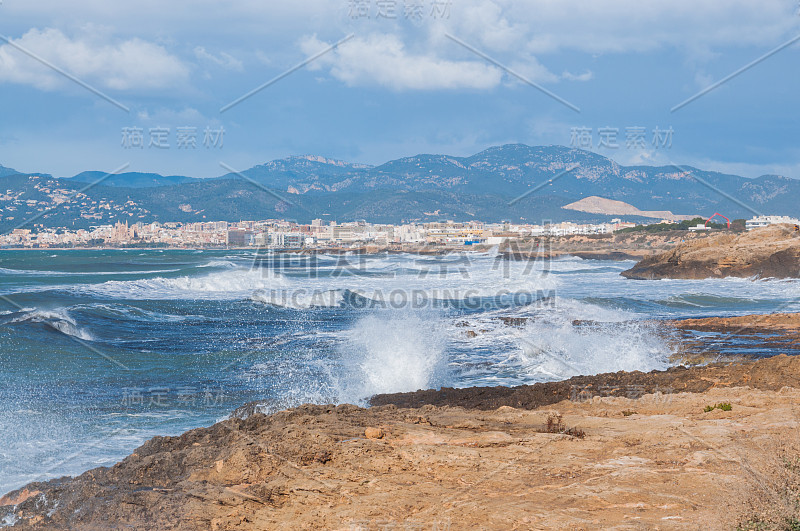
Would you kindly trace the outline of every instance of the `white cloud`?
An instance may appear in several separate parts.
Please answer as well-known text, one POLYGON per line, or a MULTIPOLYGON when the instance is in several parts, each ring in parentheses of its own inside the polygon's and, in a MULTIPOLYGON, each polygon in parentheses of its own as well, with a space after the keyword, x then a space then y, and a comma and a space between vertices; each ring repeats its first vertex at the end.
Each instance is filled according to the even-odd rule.
POLYGON ((209 62, 225 69, 239 72, 243 71, 243 62, 225 52, 220 52, 218 56, 216 56, 206 51, 205 47, 199 46, 194 49, 195 57, 202 61, 209 62))
POLYGON ((753 178, 768 174, 774 174, 792 178, 800 179, 800 163, 767 163, 761 164, 755 163, 723 161, 706 158, 697 158, 686 161, 686 164, 695 167, 753 178))
MULTIPOLYGON (((559 81, 559 77, 551 72, 544 66, 533 56, 528 56, 523 60, 516 60, 508 66, 512 71, 522 76, 531 81, 538 83, 551 83, 559 81)), ((515 76, 508 76, 509 80, 512 84, 520 82, 515 76)))
POLYGON ((452 6, 451 31, 466 39, 472 39, 475 44, 497 51, 523 50, 535 54, 553 53, 568 50, 575 50, 594 54, 601 53, 643 52, 664 47, 686 50, 693 55, 707 55, 710 48, 724 46, 775 45, 797 30, 797 17, 792 16, 792 3, 784 0, 729 0, 722 2, 715 0, 616 0, 612 2, 598 2, 594 0, 577 0, 570 2, 499 0, 465 0, 452 6))
POLYGON ((158 107, 153 109, 144 108, 137 110, 138 123, 146 125, 159 125, 167 127, 176 127, 202 125, 208 125, 216 121, 216 117, 210 118, 205 116, 198 110, 192 107, 186 107, 179 110, 162 107, 158 107))
MULTIPOLYGON (((309 66, 310 69, 319 69, 323 66, 329 67, 332 76, 350 86, 367 85, 378 85, 395 90, 423 89, 489 89, 497 86, 502 78, 502 71, 481 61, 454 61, 440 58, 433 54, 410 53, 398 36, 387 34, 374 34, 367 37, 356 37, 321 57, 309 66)), ((303 38, 300 44, 302 51, 308 55, 316 54, 330 45, 313 36, 303 38)))
POLYGON ((588 70, 580 74, 574 74, 570 72, 566 71, 563 72, 561 77, 566 80, 573 81, 584 82, 593 79, 594 75, 592 71, 588 70))
MULTIPOLYGON (((48 28, 43 30, 31 29, 19 39, 12 39, 13 43, 87 83, 96 84, 101 88, 127 91, 132 90, 172 87, 182 84, 188 79, 189 69, 176 57, 168 53, 164 47, 136 38, 113 44, 106 43, 99 34, 91 35, 87 33, 71 38, 57 29, 48 28)), ((9 44, 0 46, 0 81, 31 85, 43 90, 53 90, 71 83, 64 76, 9 44)))
MULTIPOLYGON (((798 29, 797 0, 615 0, 611 2, 580 0, 561 2, 550 0, 453 0, 449 9, 449 19, 437 20, 429 16, 431 3, 427 1, 423 26, 444 25, 452 33, 476 46, 493 51, 541 53, 575 50, 591 53, 638 52, 664 47, 674 47, 698 52, 719 46, 776 45, 798 29)), ((278 42, 292 35, 316 33, 329 40, 349 32, 348 25, 357 33, 390 31, 400 27, 411 33, 416 28, 403 17, 402 0, 397 1, 399 15, 396 24, 374 18, 375 2, 369 2, 374 14, 370 20, 352 21, 348 15, 349 0, 306 0, 302 2, 266 2, 262 0, 231 0, 222 4, 215 0, 139 0, 135 2, 116 2, 111 10, 106 2, 99 0, 38 0, 34 2, 7 2, 3 5, 4 25, 10 27, 27 24, 26 28, 57 25, 62 28, 82 25, 87 20, 117 27, 118 31, 153 40, 166 34, 205 45, 218 38, 255 39, 278 42)))
MULTIPOLYGON (((100 0, 40 0, 36 2, 13 2, 3 6, 6 21, 20 33, 31 27, 58 26, 63 32, 82 27, 86 20, 109 26, 130 40, 115 45, 101 44, 84 37, 67 39, 67 53, 47 45, 54 63, 63 60, 67 69, 82 56, 150 56, 150 60, 129 60, 130 65, 114 75, 119 59, 106 59, 104 65, 83 65, 107 87, 128 87, 144 84, 167 86, 176 79, 189 77, 186 62, 195 59, 234 71, 243 71, 243 61, 219 50, 228 48, 231 42, 246 42, 269 53, 254 52, 252 62, 286 66, 296 59, 294 46, 288 45, 298 35, 319 35, 319 42, 332 42, 353 31, 359 36, 315 65, 328 65, 333 76, 353 86, 370 83, 401 90, 419 88, 494 87, 505 74, 442 36, 445 30, 503 63, 528 72, 534 82, 587 81, 591 73, 554 75, 541 65, 557 68, 547 55, 575 51, 592 54, 639 53, 662 49, 679 49, 702 67, 724 49, 756 47, 763 52, 797 32, 798 20, 791 0, 648 0, 635 0, 554 2, 550 0, 460 0, 451 2, 448 19, 434 19, 427 8, 421 26, 410 22, 403 17, 402 2, 395 22, 375 18, 355 21, 349 17, 347 0, 309 0, 302 2, 264 2, 260 0, 233 0, 223 5, 213 0, 140 0, 134 3, 121 3, 110 9, 100 0), (192 43, 183 63, 156 43, 167 35, 179 42, 192 43), (82 46, 89 52, 102 53, 71 53, 82 46), (129 75, 140 67, 142 76, 129 75)), ((16 54, 12 65, 7 48, 0 57, 0 80, 23 82, 46 88, 62 82, 56 74, 43 74, 41 67, 16 54)), ((53 30, 33 31, 21 39, 41 39, 53 30)), ((304 39, 304 50, 313 49, 314 39, 304 39)))

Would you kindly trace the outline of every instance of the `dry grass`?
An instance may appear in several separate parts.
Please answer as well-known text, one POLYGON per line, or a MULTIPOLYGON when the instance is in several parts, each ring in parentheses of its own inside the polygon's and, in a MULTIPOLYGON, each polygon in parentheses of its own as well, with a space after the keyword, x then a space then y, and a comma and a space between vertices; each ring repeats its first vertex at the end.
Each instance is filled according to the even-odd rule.
POLYGON ((548 415, 546 423, 542 430, 543 433, 564 434, 573 437, 583 439, 586 435, 583 430, 576 428, 568 428, 563 421, 562 415, 557 413, 552 413, 548 415))
POLYGON ((760 530, 800 531, 800 442, 787 436, 779 440, 770 439, 756 443, 764 453, 765 459, 757 463, 742 463, 746 473, 746 501, 736 529, 752 531, 760 530))

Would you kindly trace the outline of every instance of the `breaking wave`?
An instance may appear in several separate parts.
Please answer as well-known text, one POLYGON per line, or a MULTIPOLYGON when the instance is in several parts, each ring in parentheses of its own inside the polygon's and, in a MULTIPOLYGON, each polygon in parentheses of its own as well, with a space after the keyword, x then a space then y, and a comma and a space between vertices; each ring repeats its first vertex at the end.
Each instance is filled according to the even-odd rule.
POLYGON ((673 349, 669 336, 653 322, 644 320, 637 314, 563 300, 558 311, 546 313, 539 318, 530 320, 515 336, 519 346, 520 361, 528 375, 535 379, 565 379, 573 376, 622 371, 648 371, 667 368, 673 349))
POLYGON ((267 290, 287 285, 286 279, 280 274, 264 269, 250 269, 238 268, 196 276, 183 276, 172 278, 159 277, 129 281, 111 281, 89 286, 84 286, 74 289, 94 295, 112 298, 127 299, 210 299, 247 298, 254 290, 267 290))
POLYGON ((388 312, 382 315, 369 315, 362 318, 347 332, 345 340, 340 347, 341 357, 335 384, 339 401, 360 404, 374 394, 412 391, 442 386, 450 382, 446 350, 450 328, 440 316, 420 314, 412 315, 388 312))
POLYGON ((8 325, 23 325, 29 323, 37 323, 45 325, 66 335, 71 336, 88 341, 93 341, 94 337, 84 329, 79 327, 74 319, 65 309, 47 310, 25 308, 17 312, 14 312, 4 315, 2 323, 8 325))

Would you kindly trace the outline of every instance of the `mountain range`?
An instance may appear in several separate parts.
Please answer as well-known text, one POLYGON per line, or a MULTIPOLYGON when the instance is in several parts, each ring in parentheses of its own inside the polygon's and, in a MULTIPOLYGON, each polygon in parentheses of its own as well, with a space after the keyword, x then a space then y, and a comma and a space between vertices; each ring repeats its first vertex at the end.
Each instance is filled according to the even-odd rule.
MULTIPOLYGON (((125 173, 107 177, 104 172, 87 171, 70 178, 57 178, 44 174, 27 174, 0 167, 0 229, 15 225, 35 214, 44 226, 80 227, 118 221, 198 221, 284 218, 306 223, 315 218, 340 221, 363 219, 378 223, 397 223, 413 221, 465 220, 541 222, 545 220, 602 221, 619 216, 573 210, 562 207, 591 196, 633 204, 632 213, 669 211, 684 215, 721 213, 732 219, 760 214, 799 215, 800 180, 774 175, 751 178, 688 167, 623 166, 596 153, 568 147, 513 144, 494 147, 468 157, 421 155, 397 159, 378 166, 344 162, 316 156, 299 156, 267 162, 236 174, 232 173, 209 179, 142 173, 125 173)), ((625 219, 644 219, 639 214, 625 219)))

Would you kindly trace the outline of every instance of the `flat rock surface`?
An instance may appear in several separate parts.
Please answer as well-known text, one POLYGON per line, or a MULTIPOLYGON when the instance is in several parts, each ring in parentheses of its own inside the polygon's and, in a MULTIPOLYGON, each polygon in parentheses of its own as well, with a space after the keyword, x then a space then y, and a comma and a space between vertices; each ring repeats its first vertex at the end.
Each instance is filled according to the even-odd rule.
POLYGON ((800 332, 800 313, 773 313, 728 317, 716 317, 684 319, 667 322, 676 328, 706 331, 717 331, 737 333, 748 332, 800 332))
MULTIPOLYGON (((155 437, 112 468, 97 468, 80 476, 32 484, 0 499, 0 517, 22 529, 673 529, 730 529, 741 523, 785 520, 800 492, 800 383, 800 358, 781 356, 757 362, 720 367, 666 371, 674 391, 636 396, 578 396, 531 409, 504 406, 481 410, 447 406, 402 408, 392 405, 364 409, 353 406, 305 406, 267 416, 260 414, 228 420, 175 437, 155 437), (380 430, 381 438, 365 437, 369 427, 380 430), (706 408, 729 402, 730 410, 706 408), (704 392, 677 392, 680 386, 704 392)), ((621 375, 599 375, 583 382, 593 386, 628 385, 621 375)))
POLYGON ((720 233, 704 238, 698 238, 686 241, 669 250, 644 258, 632 268, 621 273, 625 278, 638 279, 657 279, 670 278, 693 279, 734 277, 785 278, 800 278, 800 233, 789 225, 773 225, 739 234, 720 233))

